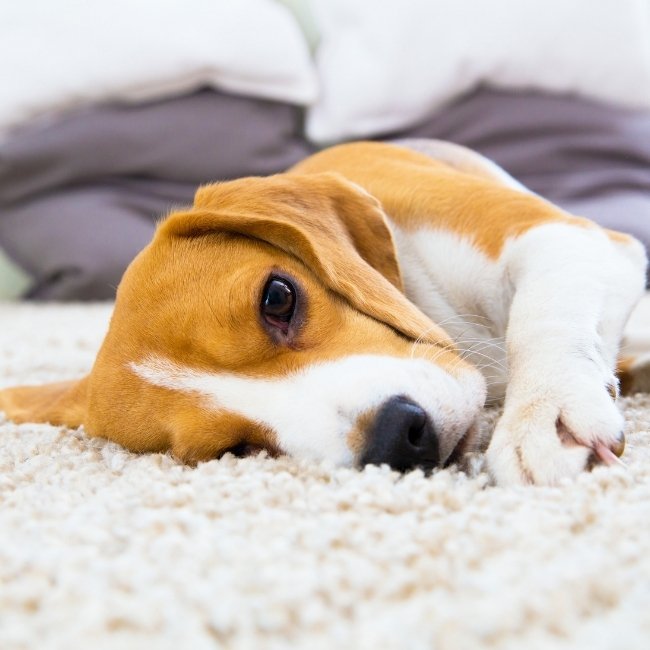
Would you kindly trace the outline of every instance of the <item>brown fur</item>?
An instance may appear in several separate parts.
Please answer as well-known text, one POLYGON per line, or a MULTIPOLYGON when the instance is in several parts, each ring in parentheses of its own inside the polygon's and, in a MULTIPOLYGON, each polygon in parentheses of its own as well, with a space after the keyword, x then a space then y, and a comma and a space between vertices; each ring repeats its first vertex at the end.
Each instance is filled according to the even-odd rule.
POLYGON ((197 397, 150 385, 134 374, 128 364, 154 354, 199 370, 229 372, 244 376, 277 377, 316 362, 340 358, 352 350, 362 353, 433 357, 453 373, 465 367, 446 335, 400 293, 401 280, 392 242, 382 210, 376 200, 335 174, 321 174, 302 178, 295 175, 245 179, 200 188, 194 208, 173 214, 161 224, 152 243, 133 261, 121 282, 110 327, 90 375, 77 383, 0 391, 0 405, 11 418, 77 426, 82 422, 90 435, 106 437, 136 452, 172 450, 180 459, 192 462, 220 455, 224 450, 243 443, 274 449, 274 432, 231 413, 213 411, 203 406, 197 397), (286 272, 300 284, 308 301, 306 322, 290 345, 280 346, 271 340, 261 323, 258 310, 263 286, 270 271, 286 272))
POLYGON ((542 223, 553 222, 568 223, 585 227, 595 227, 590 221, 571 216, 539 197, 512 189, 487 178, 460 171, 420 153, 385 143, 363 142, 337 146, 318 153, 295 166, 292 170, 298 173, 317 173, 324 170, 335 171, 363 187, 380 201, 389 217, 401 227, 411 231, 421 227, 437 228, 454 232, 471 241, 490 258, 497 258, 505 242, 542 223))
MULTIPOLYGON (((192 462, 213 457, 242 442, 274 449, 274 432, 231 413, 210 411, 197 397, 149 385, 133 373, 128 364, 156 354, 194 369, 256 377, 277 377, 316 362, 336 359, 350 352, 433 358, 453 374, 465 367, 446 334, 403 296, 400 272, 384 210, 403 228, 433 227, 451 230, 471 239, 490 257, 497 257, 505 241, 542 222, 565 222, 591 227, 589 222, 568 216, 538 197, 513 191, 488 179, 446 166, 416 153, 385 144, 358 143, 320 152, 286 174, 265 178, 251 178, 201 187, 192 208, 172 214, 159 227, 152 243, 130 265, 119 288, 111 325, 89 376, 79 381, 0 391, 0 408, 16 421, 45 421, 75 427, 83 423, 89 435, 107 437, 136 452, 172 450, 179 458, 192 462), (283 346, 271 340, 258 315, 262 288, 271 271, 289 273, 304 290, 306 319, 298 334, 283 346)), ((360 420, 350 442, 362 447, 362 431, 369 423, 360 420)))

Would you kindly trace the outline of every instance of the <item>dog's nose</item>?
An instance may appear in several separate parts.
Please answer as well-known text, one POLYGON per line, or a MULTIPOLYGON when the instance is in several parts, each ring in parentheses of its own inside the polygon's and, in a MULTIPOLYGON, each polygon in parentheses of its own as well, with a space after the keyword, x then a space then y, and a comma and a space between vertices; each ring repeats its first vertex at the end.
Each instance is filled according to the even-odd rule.
POLYGON ((431 421, 422 407, 404 396, 395 396, 386 401, 381 407, 367 434, 367 443, 360 459, 360 465, 385 463, 397 471, 405 471, 418 467, 428 470, 438 465, 439 459, 438 439, 431 421))

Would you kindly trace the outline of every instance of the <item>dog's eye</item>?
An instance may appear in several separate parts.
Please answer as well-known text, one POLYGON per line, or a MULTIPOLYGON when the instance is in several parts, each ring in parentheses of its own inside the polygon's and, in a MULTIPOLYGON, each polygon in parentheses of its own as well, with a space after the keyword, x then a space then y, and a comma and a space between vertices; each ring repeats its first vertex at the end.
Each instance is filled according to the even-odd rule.
POLYGON ((263 317, 271 324, 285 330, 294 313, 296 301, 296 292, 294 287, 288 280, 278 277, 271 277, 264 288, 262 299, 261 310, 263 317))

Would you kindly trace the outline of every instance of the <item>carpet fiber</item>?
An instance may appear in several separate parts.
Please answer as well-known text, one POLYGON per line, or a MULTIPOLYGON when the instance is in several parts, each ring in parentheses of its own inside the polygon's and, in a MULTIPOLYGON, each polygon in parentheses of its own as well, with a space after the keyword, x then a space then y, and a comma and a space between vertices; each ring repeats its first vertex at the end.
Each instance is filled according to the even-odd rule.
MULTIPOLYGON (((13 425, 0 415, 0 649, 104 649, 305 648, 310 650, 522 648, 648 649, 650 640, 650 395, 622 399, 628 430, 627 468, 600 468, 558 488, 501 489, 490 486, 478 457, 467 474, 445 469, 426 479, 419 471, 401 477, 381 467, 357 471, 265 457, 236 458, 229 456, 188 469, 164 454, 136 456, 110 442, 88 439, 80 432, 44 425, 13 425)), ((0 386, 73 378, 88 370, 107 326, 109 306, 33 306, 0 304, 0 386)), ((484 426, 488 429, 496 413, 486 413, 484 426)))

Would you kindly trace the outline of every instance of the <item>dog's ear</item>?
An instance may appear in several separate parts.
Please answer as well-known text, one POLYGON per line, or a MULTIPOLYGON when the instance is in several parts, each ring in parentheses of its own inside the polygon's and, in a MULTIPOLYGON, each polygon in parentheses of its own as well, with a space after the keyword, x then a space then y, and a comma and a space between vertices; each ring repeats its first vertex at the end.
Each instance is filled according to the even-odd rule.
POLYGON ((353 248, 360 257, 396 287, 403 290, 402 280, 392 235, 382 208, 379 201, 360 187, 336 173, 322 173, 310 175, 282 174, 269 177, 246 178, 226 183, 216 183, 200 187, 195 196, 194 208, 223 211, 247 211, 252 216, 269 218, 278 222, 291 223, 306 235, 318 237, 314 243, 323 248, 329 244, 342 245, 349 250, 353 248))
POLYGON ((56 425, 63 425, 73 428, 80 426, 84 420, 86 409, 87 378, 76 381, 66 381, 37 386, 21 386, 0 391, 0 411, 4 411, 10 419, 17 423, 28 422, 45 422, 56 425))
POLYGON ((402 282, 391 233, 379 201, 358 186, 335 173, 314 174, 284 174, 263 178, 248 178, 205 186, 197 191, 193 210, 172 215, 159 227, 158 236, 195 236, 216 231, 236 233, 265 241, 296 257, 312 269, 333 290, 362 312, 389 325, 408 337, 447 346, 453 345, 443 330, 434 324, 401 293, 402 282))

